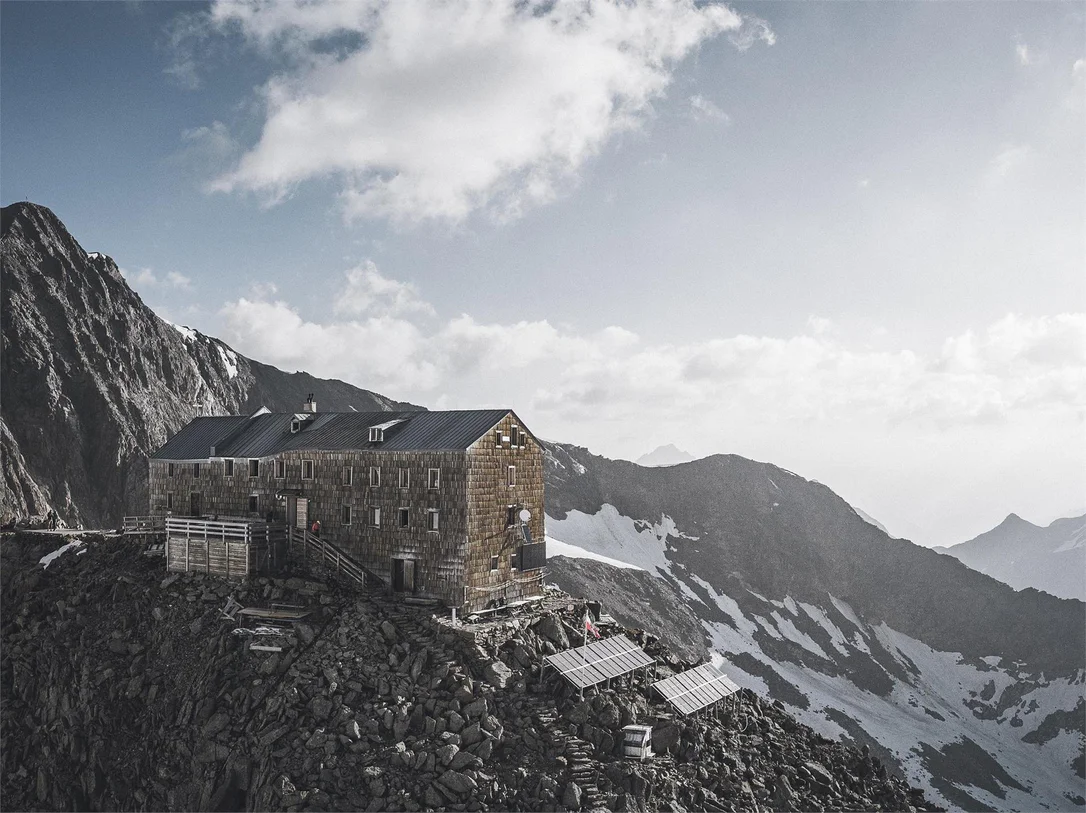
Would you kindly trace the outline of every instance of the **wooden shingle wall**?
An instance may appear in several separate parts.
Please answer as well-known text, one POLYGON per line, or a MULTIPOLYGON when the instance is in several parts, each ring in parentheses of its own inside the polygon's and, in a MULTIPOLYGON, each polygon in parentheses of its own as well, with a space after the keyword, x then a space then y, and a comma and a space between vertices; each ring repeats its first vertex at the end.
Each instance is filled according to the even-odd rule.
POLYGON ((513 505, 531 511, 529 526, 534 543, 544 541, 544 498, 542 449, 532 437, 523 436, 518 448, 512 448, 512 426, 524 427, 511 412, 498 425, 502 440, 492 431, 472 445, 468 451, 468 546, 465 577, 466 609, 474 610, 539 594, 541 590, 540 571, 522 571, 512 568, 511 557, 523 543, 519 516, 512 527, 507 526, 508 506, 513 505), (515 486, 508 486, 508 469, 511 465, 516 467, 515 486), (498 557, 498 569, 491 569, 493 555, 498 557))

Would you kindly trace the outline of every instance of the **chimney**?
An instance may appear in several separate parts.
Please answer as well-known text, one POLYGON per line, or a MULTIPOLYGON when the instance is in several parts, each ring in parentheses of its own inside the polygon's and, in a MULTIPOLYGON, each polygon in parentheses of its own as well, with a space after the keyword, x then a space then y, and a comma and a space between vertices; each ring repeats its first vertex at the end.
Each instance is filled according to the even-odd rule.
POLYGON ((317 413, 317 405, 313 398, 313 394, 311 392, 307 397, 306 401, 303 405, 303 412, 308 413, 317 413))

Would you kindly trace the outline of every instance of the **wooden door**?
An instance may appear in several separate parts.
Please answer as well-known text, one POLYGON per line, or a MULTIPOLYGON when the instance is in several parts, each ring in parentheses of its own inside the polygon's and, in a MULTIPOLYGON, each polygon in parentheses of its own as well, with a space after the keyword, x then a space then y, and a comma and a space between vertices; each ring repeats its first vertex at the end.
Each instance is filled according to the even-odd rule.
POLYGON ((404 560, 403 592, 415 592, 415 577, 416 573, 415 564, 415 560, 404 560))
POLYGON ((190 493, 190 516, 197 517, 201 516, 201 493, 190 493))
POLYGON ((298 497, 296 500, 296 527, 304 530, 308 530, 308 503, 307 498, 298 497))

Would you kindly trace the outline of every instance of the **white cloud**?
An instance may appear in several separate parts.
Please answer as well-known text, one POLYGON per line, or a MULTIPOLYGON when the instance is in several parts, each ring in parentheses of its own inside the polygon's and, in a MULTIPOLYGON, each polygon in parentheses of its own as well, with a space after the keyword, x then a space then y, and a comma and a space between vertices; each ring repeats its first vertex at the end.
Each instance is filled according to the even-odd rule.
POLYGON ((531 206, 547 202, 576 180, 578 170, 616 134, 637 127, 670 83, 673 66, 709 39, 730 30, 737 48, 775 40, 767 24, 715 4, 696 4, 692 1, 586 4, 566 0, 517 3, 498 0, 313 2, 296 1, 267 4, 216 2, 210 17, 219 30, 239 33, 289 65, 261 88, 265 117, 261 139, 213 184, 220 191, 253 191, 274 204, 306 180, 331 176, 341 187, 341 202, 347 217, 388 217, 402 222, 434 219, 460 220, 481 209, 498 218, 515 217, 531 206))
POLYGON ((131 287, 149 289, 168 287, 187 290, 191 289, 191 279, 183 274, 172 271, 162 276, 156 273, 153 269, 144 267, 132 272, 121 267, 120 272, 131 287))
POLYGON ((684 343, 645 343, 635 332, 617 326, 587 333, 559 327, 546 320, 483 324, 466 314, 434 323, 431 308, 413 287, 382 276, 371 263, 347 273, 335 320, 310 322, 284 302, 244 298, 225 306, 226 339, 242 352, 283 367, 339 378, 400 398, 459 405, 516 403, 546 417, 545 425, 569 426, 584 420, 622 419, 631 428, 676 422, 714 435, 722 418, 749 426, 801 425, 822 422, 889 428, 909 424, 937 432, 952 426, 1004 421, 1017 414, 1044 421, 1044 415, 1082 416, 1086 407, 1086 313, 1032 318, 1011 314, 980 331, 951 336, 936 354, 904 349, 889 351, 846 344, 828 319, 812 315, 803 334, 787 337, 737 335, 684 343))
POLYGON ((743 17, 741 26, 729 34, 729 39, 735 47, 743 52, 759 41, 763 42, 768 46, 774 45, 776 41, 776 35, 765 20, 749 15, 743 17))
POLYGON ((999 183, 1008 178, 1030 163, 1037 156, 1034 148, 1027 144, 1007 144, 1000 151, 991 161, 987 169, 986 177, 989 183, 999 183))
POLYGON ((369 313, 396 316, 412 313, 434 314, 434 307, 420 299, 415 285, 394 280, 381 275, 374 263, 368 261, 361 266, 346 272, 347 285, 337 300, 333 311, 338 315, 363 315, 369 313))
POLYGON ((726 124, 731 122, 730 116, 710 100, 701 95, 694 95, 689 98, 690 107, 694 119, 700 121, 713 120, 722 122, 726 124))
POLYGON ((1017 42, 1015 50, 1017 58, 1020 65, 1025 66, 1031 65, 1033 61, 1028 45, 1022 42, 1017 42))

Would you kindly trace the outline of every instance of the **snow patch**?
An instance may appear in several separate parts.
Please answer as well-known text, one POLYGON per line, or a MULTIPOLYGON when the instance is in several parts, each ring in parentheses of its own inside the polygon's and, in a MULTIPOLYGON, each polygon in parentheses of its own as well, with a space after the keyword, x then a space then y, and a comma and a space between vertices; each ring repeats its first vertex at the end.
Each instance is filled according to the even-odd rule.
MULTIPOLYGON (((85 544, 81 539, 68 543, 56 550, 42 557, 39 562, 46 570, 52 562, 70 550, 81 548, 85 544)), ((80 550, 80 553, 85 552, 80 550)))
POLYGON ((550 536, 545 536, 547 557, 562 555, 571 558, 579 558, 597 561, 623 569, 643 569, 638 566, 592 552, 580 547, 561 541, 550 536))
POLYGON ((586 474, 586 467, 574 460, 573 462, 573 466, 576 472, 580 475, 586 474))
POLYGON ((216 345, 220 358, 227 373, 229 378, 232 379, 236 377, 238 372, 237 363, 237 357, 234 352, 220 345, 216 345))
POLYGON ((671 567, 666 555, 669 538, 697 539, 680 532, 671 516, 662 515, 659 522, 653 523, 624 516, 613 505, 604 504, 596 514, 590 515, 578 510, 570 511, 565 519, 546 518, 547 534, 551 537, 568 540, 576 540, 578 546, 587 551, 616 560, 659 576, 670 573, 671 567))
POLYGON ((168 323, 181 334, 184 340, 189 343, 195 341, 197 335, 196 331, 186 326, 184 326, 168 323))

